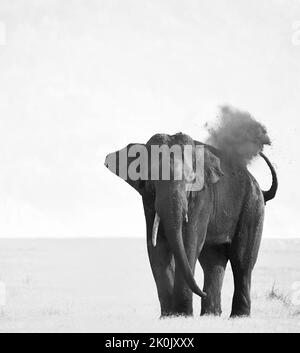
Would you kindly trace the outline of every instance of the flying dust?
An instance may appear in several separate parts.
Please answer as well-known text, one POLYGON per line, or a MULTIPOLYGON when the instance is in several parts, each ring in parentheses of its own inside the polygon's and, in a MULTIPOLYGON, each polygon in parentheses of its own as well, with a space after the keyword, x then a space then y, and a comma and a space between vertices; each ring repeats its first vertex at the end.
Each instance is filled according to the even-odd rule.
POLYGON ((260 123, 249 113, 228 105, 222 105, 216 120, 213 124, 206 123, 205 127, 209 131, 209 136, 206 142, 217 148, 230 158, 232 158, 244 164, 248 164, 257 154, 263 150, 264 145, 270 145, 271 141, 264 126, 260 123))

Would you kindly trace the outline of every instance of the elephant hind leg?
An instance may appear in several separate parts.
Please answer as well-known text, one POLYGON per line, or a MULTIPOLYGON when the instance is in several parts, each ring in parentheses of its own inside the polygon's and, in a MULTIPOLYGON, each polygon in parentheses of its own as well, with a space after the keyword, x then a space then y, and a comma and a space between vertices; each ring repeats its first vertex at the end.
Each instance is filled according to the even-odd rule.
POLYGON ((251 306, 250 290, 251 286, 251 274, 252 270, 250 269, 243 270, 235 265, 232 265, 234 280, 234 288, 235 286, 234 293, 232 303, 231 317, 250 316, 251 306))
POLYGON ((229 254, 234 280, 234 292, 232 306, 231 317, 244 316, 249 316, 251 309, 251 300, 250 296, 252 271, 256 262, 261 239, 264 215, 263 208, 257 205, 254 207, 247 207, 239 222, 240 226, 238 228, 231 245, 230 250, 230 256, 229 254))
POLYGON ((205 246, 202 251, 199 257, 199 260, 204 272, 204 290, 207 294, 207 298, 202 298, 201 307, 201 315, 221 315, 221 292, 225 270, 228 259, 227 250, 227 244, 221 245, 205 246))

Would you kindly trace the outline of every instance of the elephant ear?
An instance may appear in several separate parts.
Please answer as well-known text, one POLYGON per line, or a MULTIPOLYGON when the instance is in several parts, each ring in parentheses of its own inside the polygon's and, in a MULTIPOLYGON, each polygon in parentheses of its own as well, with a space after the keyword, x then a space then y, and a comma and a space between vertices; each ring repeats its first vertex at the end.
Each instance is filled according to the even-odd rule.
POLYGON ((216 155, 206 148, 204 150, 204 183, 205 187, 208 187, 209 185, 217 183, 219 180, 224 174, 221 168, 220 164, 220 160, 216 155))
POLYGON ((217 155, 217 151, 212 147, 205 144, 201 142, 194 140, 194 144, 196 148, 196 163, 199 167, 196 172, 197 176, 197 184, 198 190, 200 190, 218 182, 220 178, 224 175, 220 165, 220 160, 217 155))
POLYGON ((105 165, 110 171, 118 176, 124 180, 137 191, 143 196, 145 189, 145 180, 148 180, 148 152, 146 144, 129 144, 129 145, 118 151, 108 154, 105 160, 105 165))

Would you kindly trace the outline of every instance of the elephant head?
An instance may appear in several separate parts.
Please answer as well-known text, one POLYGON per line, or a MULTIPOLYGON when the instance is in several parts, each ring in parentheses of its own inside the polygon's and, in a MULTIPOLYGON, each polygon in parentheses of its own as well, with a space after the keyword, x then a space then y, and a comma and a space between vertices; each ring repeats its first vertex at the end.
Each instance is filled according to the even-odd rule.
POLYGON ((148 203, 155 211, 152 234, 152 244, 156 247, 158 229, 161 222, 167 240, 174 255, 175 265, 179 267, 187 284, 194 293, 202 297, 206 296, 196 283, 185 251, 182 230, 184 223, 188 222, 189 200, 190 194, 200 192, 217 182, 223 174, 219 158, 206 148, 204 144, 195 141, 185 134, 179 133, 174 135, 156 134, 145 144, 131 144, 119 151, 109 154, 106 158, 105 165, 114 173, 123 179, 142 195, 144 202, 148 203))

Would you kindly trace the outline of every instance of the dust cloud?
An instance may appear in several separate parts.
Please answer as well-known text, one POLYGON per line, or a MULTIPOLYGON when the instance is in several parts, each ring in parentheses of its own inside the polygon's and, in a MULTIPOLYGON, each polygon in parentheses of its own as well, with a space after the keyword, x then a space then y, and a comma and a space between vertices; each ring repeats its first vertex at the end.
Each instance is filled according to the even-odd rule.
POLYGON ((216 120, 212 124, 206 123, 205 127, 209 131, 209 136, 206 142, 220 150, 227 156, 243 164, 247 164, 263 150, 264 145, 270 145, 271 141, 264 126, 255 119, 249 112, 240 110, 234 107, 228 105, 224 105, 220 107, 216 120))

